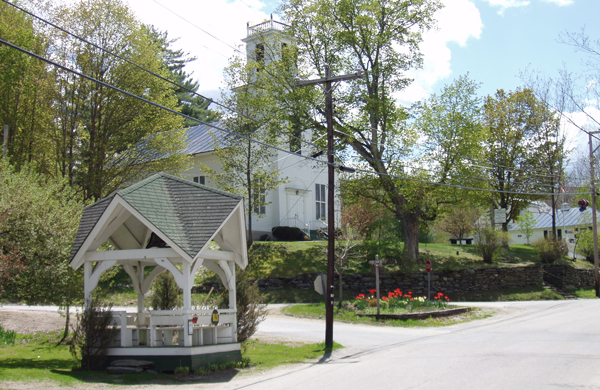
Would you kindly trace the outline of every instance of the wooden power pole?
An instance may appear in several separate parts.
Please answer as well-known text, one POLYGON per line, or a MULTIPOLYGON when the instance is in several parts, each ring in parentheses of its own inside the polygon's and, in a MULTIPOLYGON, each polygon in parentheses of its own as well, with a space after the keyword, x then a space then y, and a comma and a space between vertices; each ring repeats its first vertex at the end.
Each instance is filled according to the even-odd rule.
POLYGON ((333 123, 333 108, 332 85, 335 82, 362 78, 363 74, 359 72, 350 75, 332 76, 330 67, 327 63, 325 66, 325 77, 313 80, 298 80, 295 86, 303 87, 321 84, 325 84, 326 103, 328 166, 328 210, 327 219, 328 231, 327 284, 325 293, 326 299, 326 323, 325 344, 326 348, 333 348, 333 319, 334 297, 334 277, 335 225, 334 202, 334 188, 335 184, 334 173, 334 146, 333 123))

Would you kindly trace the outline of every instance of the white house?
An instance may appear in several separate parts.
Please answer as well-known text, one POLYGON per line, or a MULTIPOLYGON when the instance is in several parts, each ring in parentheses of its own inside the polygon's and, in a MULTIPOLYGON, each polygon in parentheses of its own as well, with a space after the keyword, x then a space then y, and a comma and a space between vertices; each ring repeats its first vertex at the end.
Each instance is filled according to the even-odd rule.
MULTIPOLYGON (((260 210, 261 217, 254 214, 252 223, 253 239, 259 239, 266 234, 270 234, 273 227, 280 226, 298 227, 314 239, 317 235, 317 229, 327 229, 327 185, 328 181, 326 155, 319 157, 323 164, 306 158, 317 151, 306 146, 312 135, 308 130, 301 135, 304 142, 299 150, 297 143, 287 147, 292 153, 275 150, 272 156, 272 167, 277 169, 281 177, 285 177, 290 182, 264 195, 268 206, 260 210)), ((192 168, 182 173, 185 178, 201 184, 215 187, 215 182, 204 174, 200 168, 202 163, 216 171, 220 171, 218 158, 214 154, 215 141, 220 146, 226 146, 226 133, 208 125, 198 125, 187 129, 187 154, 193 158, 194 163, 192 168)), ((264 46, 273 43, 284 45, 292 43, 282 32, 286 26, 272 19, 254 26, 248 26, 247 37, 242 40, 246 45, 247 57, 262 55, 261 61, 268 62, 275 51, 265 50, 264 46)), ((339 221, 339 202, 335 201, 335 207, 336 221, 339 221)), ((218 123, 213 123, 217 127, 223 127, 218 123)))
MULTIPOLYGON (((317 235, 317 229, 325 230, 327 225, 327 185, 328 181, 327 168, 324 157, 320 157, 322 164, 311 159, 306 159, 305 150, 300 150, 290 154, 278 150, 273 153, 272 160, 272 167, 277 169, 281 177, 286 177, 289 182, 265 194, 265 199, 268 204, 265 208, 260 210, 262 215, 253 214, 253 238, 257 239, 266 234, 270 234, 273 227, 280 226, 298 227, 314 239, 317 235)), ((197 183, 215 187, 215 181, 210 177, 205 176, 201 168, 201 162, 218 172, 220 171, 219 161, 214 152, 214 145, 215 139, 224 143, 225 133, 206 125, 193 126, 187 130, 187 154, 193 158, 193 168, 181 173, 184 177, 197 183)), ((339 203, 335 203, 336 216, 336 225, 339 220, 339 203)))
MULTIPOLYGON (((559 239, 565 239, 571 249, 575 242, 577 231, 582 225, 591 226, 592 216, 592 210, 590 206, 584 209, 576 207, 572 207, 568 204, 564 204, 562 208, 555 211, 556 234, 559 239)), ((552 234, 552 210, 540 213, 532 213, 535 220, 535 224, 533 228, 533 234, 528 241, 532 243, 539 239, 547 237, 552 234)), ((520 227, 518 222, 511 222, 508 226, 509 239, 511 244, 527 244, 527 237, 519 231, 520 227)), ((597 213, 598 218, 600 221, 600 214, 597 213)))

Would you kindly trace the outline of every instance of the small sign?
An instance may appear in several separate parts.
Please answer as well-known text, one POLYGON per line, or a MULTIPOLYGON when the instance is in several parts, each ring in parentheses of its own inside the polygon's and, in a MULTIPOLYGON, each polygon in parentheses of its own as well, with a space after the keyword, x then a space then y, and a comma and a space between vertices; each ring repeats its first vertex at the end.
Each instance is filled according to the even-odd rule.
POLYGON ((494 223, 497 224, 501 224, 506 223, 507 217, 505 208, 500 208, 502 209, 494 209, 494 223))
POLYGON ((314 282, 314 287, 315 291, 321 295, 324 295, 325 291, 325 287, 326 283, 324 274, 319 274, 321 275, 318 275, 314 282))
POLYGON ((430 260, 427 260, 425 263, 426 272, 429 273, 430 273, 432 269, 432 265, 430 260))
POLYGON ((218 325, 219 321, 219 313, 217 309, 214 309, 212 313, 212 316, 211 321, 212 325, 218 325))
POLYGON ((188 320, 188 335, 193 335, 193 327, 194 321, 192 320, 188 320))

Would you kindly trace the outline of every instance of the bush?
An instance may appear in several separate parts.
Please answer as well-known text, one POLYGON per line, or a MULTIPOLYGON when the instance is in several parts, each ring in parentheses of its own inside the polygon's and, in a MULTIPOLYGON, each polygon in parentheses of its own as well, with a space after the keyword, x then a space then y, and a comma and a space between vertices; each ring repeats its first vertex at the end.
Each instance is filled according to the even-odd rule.
MULTIPOLYGON (((238 268, 236 272, 236 293, 237 315, 237 324, 238 342, 243 342, 252 336, 258 328, 258 326, 265 318, 267 310, 266 307, 266 296, 259 291, 257 281, 250 278, 250 274, 248 270, 242 270, 238 268)), ((218 302, 218 307, 228 307, 228 294, 223 294, 220 298, 220 302, 218 302)))
POLYGON ((152 294, 150 300, 150 306, 155 310, 170 310, 181 305, 180 289, 173 276, 169 271, 165 271, 157 276, 153 282, 152 289, 152 294))
POLYGON ((93 300, 89 308, 84 309, 81 313, 77 315, 77 323, 69 344, 69 349, 72 356, 81 362, 81 368, 88 371, 93 370, 99 370, 103 369, 109 347, 116 335, 116 330, 110 326, 112 319, 112 303, 106 306, 100 301, 93 300))
POLYGON ((567 254, 568 248, 565 240, 554 240, 545 238, 538 240, 534 243, 534 246, 538 252, 539 257, 541 262, 545 264, 551 264, 560 259, 567 254))
POLYGON ((297 227, 281 226, 277 226, 272 228, 272 233, 275 238, 280 241, 300 241, 309 240, 308 236, 297 227))
POLYGON ((16 333, 12 331, 4 330, 0 325, 0 345, 11 345, 15 344, 16 340, 16 333))
POLYGON ((594 254, 593 231, 590 229, 584 228, 580 228, 577 236, 577 240, 576 249, 577 253, 583 255, 585 258, 585 260, 593 264, 594 264, 594 254))
POLYGON ((492 227, 480 227, 475 230, 476 242, 477 240, 476 247, 481 254, 485 263, 491 264, 493 260, 493 257, 496 252, 502 245, 503 241, 507 240, 506 233, 498 231, 492 227))

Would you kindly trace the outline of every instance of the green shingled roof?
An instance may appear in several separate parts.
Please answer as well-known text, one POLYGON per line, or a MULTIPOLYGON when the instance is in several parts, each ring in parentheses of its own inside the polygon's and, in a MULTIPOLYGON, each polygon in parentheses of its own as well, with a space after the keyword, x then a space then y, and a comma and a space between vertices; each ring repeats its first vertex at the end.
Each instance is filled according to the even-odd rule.
POLYGON ((158 173, 95 203, 84 210, 71 255, 71 261, 73 259, 113 199, 118 196, 138 212, 152 224, 165 236, 192 258, 201 250, 206 243, 240 202, 241 197, 163 173, 158 173))

